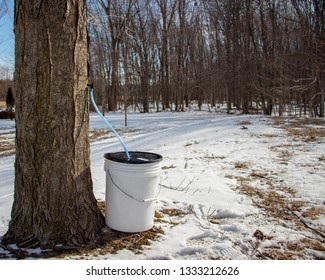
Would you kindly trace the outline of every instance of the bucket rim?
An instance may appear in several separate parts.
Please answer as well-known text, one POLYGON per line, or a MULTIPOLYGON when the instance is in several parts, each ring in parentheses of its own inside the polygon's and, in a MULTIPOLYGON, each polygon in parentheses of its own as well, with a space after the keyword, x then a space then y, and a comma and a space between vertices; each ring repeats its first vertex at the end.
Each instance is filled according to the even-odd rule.
POLYGON ((118 151, 120 152, 105 153, 104 156, 105 159, 115 162, 130 164, 145 164, 156 163, 161 162, 163 158, 162 155, 155 153, 150 152, 134 151, 129 151, 129 154, 131 158, 132 159, 128 160, 124 151, 118 151))

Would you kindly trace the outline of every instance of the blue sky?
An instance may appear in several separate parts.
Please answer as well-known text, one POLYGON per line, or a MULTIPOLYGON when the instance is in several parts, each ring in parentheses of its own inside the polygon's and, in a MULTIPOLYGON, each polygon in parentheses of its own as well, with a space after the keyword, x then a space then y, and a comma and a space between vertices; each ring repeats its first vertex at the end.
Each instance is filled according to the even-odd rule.
POLYGON ((13 67, 14 63, 14 42, 13 21, 13 5, 14 7, 13 1, 7 1, 8 6, 9 10, 9 14, 5 14, 4 16, 0 18, 0 65, 8 65, 12 67, 13 67))

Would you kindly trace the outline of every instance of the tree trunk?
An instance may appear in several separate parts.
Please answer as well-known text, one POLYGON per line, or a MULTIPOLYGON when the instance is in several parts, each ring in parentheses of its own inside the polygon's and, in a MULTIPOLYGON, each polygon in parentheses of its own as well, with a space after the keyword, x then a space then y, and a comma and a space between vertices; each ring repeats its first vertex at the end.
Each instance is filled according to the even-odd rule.
POLYGON ((15 175, 15 195, 9 228, 3 239, 3 243, 14 243, 26 247, 39 246, 48 247, 60 244, 71 246, 79 246, 93 241, 104 225, 104 220, 99 210, 93 193, 90 164, 90 149, 88 136, 89 126, 89 101, 87 87, 88 72, 87 67, 87 39, 86 0, 69 0, 49 1, 15 0, 15 33, 16 39, 15 90, 17 98, 16 115, 16 152, 15 175))
POLYGON ((321 79, 320 85, 321 89, 320 98, 320 117, 323 118, 324 118, 324 110, 325 94, 325 83, 324 79, 321 79))

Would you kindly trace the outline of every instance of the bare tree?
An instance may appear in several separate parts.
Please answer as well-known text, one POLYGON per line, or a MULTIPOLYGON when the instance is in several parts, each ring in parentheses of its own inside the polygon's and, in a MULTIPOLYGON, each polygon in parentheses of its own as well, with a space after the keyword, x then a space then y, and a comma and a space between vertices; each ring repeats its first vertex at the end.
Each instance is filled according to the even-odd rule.
POLYGON ((130 72, 129 100, 141 105, 142 111, 147 112, 150 101, 161 102, 163 109, 169 108, 183 111, 191 99, 197 100, 200 108, 204 101, 214 106, 216 102, 226 102, 228 114, 235 108, 243 113, 257 112, 261 109, 264 114, 270 115, 275 113, 281 115, 291 110, 296 111, 298 106, 300 114, 308 111, 314 115, 324 116, 324 1, 280 0, 247 0, 243 1, 209 0, 186 1, 182 0, 154 0, 113 1, 91 0, 100 4, 107 18, 102 21, 102 27, 97 30, 100 35, 95 45, 101 46, 102 59, 99 54, 97 64, 92 69, 101 69, 100 65, 107 65, 106 70, 101 70, 98 75, 106 77, 110 94, 116 93, 116 98, 123 99, 117 88, 123 84, 124 71, 120 71, 122 66, 130 72), (106 38, 100 33, 106 28, 106 38), (124 58, 127 49, 128 64, 124 58))
POLYGON ((161 80, 163 109, 170 108, 170 76, 169 53, 168 49, 169 43, 169 33, 172 22, 173 22, 177 6, 177 0, 155 0, 159 8, 161 20, 160 33, 161 31, 160 44, 160 62, 161 80))
POLYGON ((150 9, 150 1, 147 0, 143 1, 137 1, 133 18, 132 19, 132 29, 134 35, 132 39, 134 51, 134 65, 139 76, 140 82, 140 96, 142 104, 142 112, 149 112, 149 105, 150 83, 151 70, 150 59, 150 52, 152 48, 152 40, 153 36, 152 32, 151 23, 152 18, 150 16, 148 9, 150 9))
MULTIPOLYGON (((311 97, 312 99, 317 98, 316 114, 323 118, 324 116, 325 81, 325 11, 325 0, 309 0, 305 1, 297 0, 291 0, 293 6, 302 31, 305 36, 305 40, 309 41, 308 49, 304 50, 305 54, 311 65, 309 67, 310 71, 310 75, 317 78, 317 85, 316 92, 311 97), (318 106, 320 110, 317 110, 318 106)), ((314 103, 314 100, 310 100, 311 103, 314 103)))

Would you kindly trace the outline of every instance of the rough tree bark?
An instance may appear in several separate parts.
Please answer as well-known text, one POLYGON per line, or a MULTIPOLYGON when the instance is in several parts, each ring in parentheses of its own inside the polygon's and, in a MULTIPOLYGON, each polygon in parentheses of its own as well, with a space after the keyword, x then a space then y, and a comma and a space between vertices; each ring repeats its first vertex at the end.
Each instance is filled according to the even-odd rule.
POLYGON ((93 192, 90 165, 90 151, 88 135, 89 121, 89 101, 87 87, 88 72, 87 67, 87 39, 86 0, 59 0, 55 1, 15 0, 15 25, 16 47, 15 53, 16 133, 15 191, 13 207, 9 228, 3 239, 3 243, 15 243, 25 247, 42 246, 47 247, 59 244, 70 246, 79 246, 94 241, 104 225, 104 219, 98 208, 93 192))

